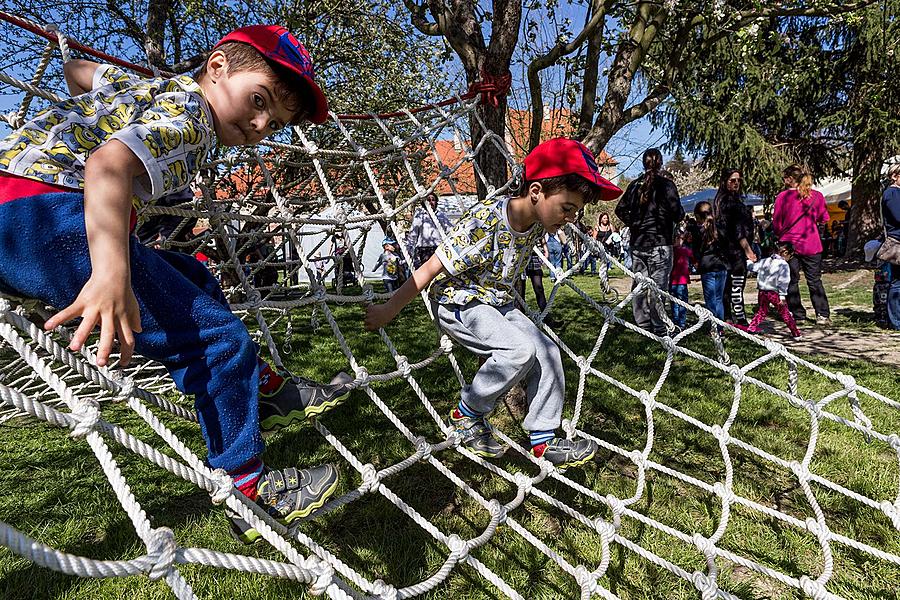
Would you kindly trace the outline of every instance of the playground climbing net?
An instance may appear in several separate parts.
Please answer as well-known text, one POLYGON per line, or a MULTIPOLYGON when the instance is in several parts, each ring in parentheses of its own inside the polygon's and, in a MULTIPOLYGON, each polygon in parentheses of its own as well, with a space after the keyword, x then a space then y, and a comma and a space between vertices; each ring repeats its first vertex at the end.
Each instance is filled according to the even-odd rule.
MULTIPOLYGON (((327 503, 319 514, 352 509, 355 500, 378 494, 445 549, 446 560, 425 579, 404 587, 372 577, 295 526, 288 530, 236 492, 226 474, 211 469, 163 423, 162 412, 195 422, 190 401, 181 397, 160 366, 140 358, 127 368, 97 367, 90 347, 74 354, 66 348, 69 332, 62 328, 47 335, 37 324, 49 309, 28 299, 0 297, 0 396, 3 421, 20 424, 24 414, 66 429, 90 447, 147 552, 131 560, 97 560, 58 551, 0 521, 0 545, 44 567, 84 577, 120 577, 141 574, 166 581, 178 599, 196 597, 178 566, 190 563, 290 579, 307 585, 310 593, 336 597, 407 598, 444 586, 454 569, 470 569, 506 597, 529 597, 478 557, 501 528, 573 578, 582 597, 617 598, 606 583, 617 547, 651 567, 685 580, 704 599, 737 597, 719 585, 722 565, 735 565, 818 599, 841 597, 828 589, 835 570, 834 547, 853 550, 868 559, 900 567, 900 556, 834 530, 822 497, 839 497, 900 531, 900 436, 872 420, 897 424, 898 402, 797 356, 778 343, 744 333, 716 320, 707 309, 682 302, 609 257, 636 285, 619 299, 603 278, 599 294, 579 288, 572 276, 592 254, 605 264, 605 250, 580 232, 582 253, 568 270, 556 270, 546 310, 530 313, 577 371, 574 407, 562 426, 567 436, 595 439, 615 469, 628 474, 632 492, 616 495, 598 478, 590 485, 538 458, 503 431, 496 432, 519 459, 515 471, 484 460, 462 448, 443 418, 452 399, 435 403, 420 383, 419 373, 447 363, 461 387, 466 381, 451 340, 435 331, 431 351, 406 357, 388 328, 377 333, 397 367, 371 373, 372 357, 353 347, 356 337, 340 325, 333 306, 385 299, 363 280, 363 254, 369 237, 393 236, 410 264, 403 242, 405 219, 434 191, 464 211, 470 201, 458 188, 467 177, 482 180, 490 197, 506 193, 510 186, 491 187, 473 159, 491 145, 514 165, 504 140, 487 130, 481 139, 468 141, 469 122, 483 98, 477 90, 446 102, 390 115, 333 116, 324 126, 296 128, 279 141, 218 154, 205 166, 190 195, 142 209, 141 223, 168 223, 164 236, 150 236, 160 247, 207 255, 233 307, 278 367, 292 350, 301 313, 320 336, 332 334, 354 374, 355 402, 371 402, 405 441, 409 453, 397 463, 376 470, 377 456, 359 456, 327 428, 328 417, 310 423, 342 458, 350 490, 327 503), (254 526, 284 558, 278 561, 181 546, 176 531, 152 525, 117 465, 116 453, 130 452, 208 492, 213 504, 224 504, 254 526), (474 538, 441 529, 391 488, 406 469, 421 464, 480 508, 483 528, 474 538), (804 535, 820 552, 807 571, 785 573, 741 550, 740 533, 731 532, 739 511, 804 535), (871 497, 816 471, 815 459, 826 430, 865 446, 877 470, 893 469, 890 496, 871 497), (740 436, 742 398, 755 394, 767 397, 776 411, 794 414, 804 450, 795 456, 779 456, 763 448, 765 437, 740 436), (682 529, 650 515, 648 491, 654 479, 672 481, 685 493, 705 497, 713 526, 700 531, 682 529), (709 457, 705 478, 654 459, 659 427, 673 435, 672 422, 708 440, 718 455, 709 457), (666 384, 692 369, 708 378, 720 377, 731 395, 715 399, 722 407, 722 419, 707 423, 691 415, 689 404, 666 392, 666 384), (558 540, 525 526, 525 503, 537 503, 560 515, 593 539, 599 549, 590 562, 559 549, 558 540), (735 466, 740 457, 762 469, 787 474, 786 485, 801 491, 805 510, 775 506, 740 486, 735 466), (619 446, 582 419, 596 396, 613 397, 643 429, 643 443, 619 446), (662 311, 670 333, 660 338, 638 328, 624 318, 638 293, 684 306, 690 316, 687 328, 678 332, 662 311), (579 298, 590 339, 566 339, 542 322, 566 287, 579 298), (687 567, 627 537, 635 528, 652 529, 663 539, 694 549, 700 569, 687 567), (172 449, 166 454, 103 416, 111 402, 128 406, 172 449), (451 455, 505 481, 514 492, 505 501, 481 491, 449 466, 451 455), (400 415, 379 391, 403 381, 418 409, 400 415), (614 351, 624 335, 640 341, 641 353, 660 357, 647 363, 614 351), (756 350, 752 359, 738 365, 725 349, 733 341, 756 350), (829 394, 805 398, 803 383, 820 380, 829 394)), ((22 90, 22 103, 6 118, 14 127, 54 94, 40 85, 57 50, 67 61, 70 45, 63 35, 0 12, 2 18, 50 39, 33 77, 26 82, 0 70, 1 81, 22 90)))

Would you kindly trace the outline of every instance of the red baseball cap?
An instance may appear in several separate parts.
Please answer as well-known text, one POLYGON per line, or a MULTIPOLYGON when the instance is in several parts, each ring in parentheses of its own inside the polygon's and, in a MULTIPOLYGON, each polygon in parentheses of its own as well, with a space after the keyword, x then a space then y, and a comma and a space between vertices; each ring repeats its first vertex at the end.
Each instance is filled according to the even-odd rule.
POLYGON ((227 42, 240 42, 250 45, 266 58, 296 73, 306 85, 305 95, 309 100, 309 120, 317 124, 322 123, 327 119, 328 103, 323 92, 316 82, 312 61, 305 47, 285 27, 272 25, 255 25, 236 29, 225 36, 213 47, 215 48, 227 42))
POLYGON ((593 155, 587 147, 579 141, 565 138, 555 138, 542 143, 529 153, 524 160, 524 180, 533 181, 572 174, 576 174, 582 177, 599 188, 601 200, 614 200, 623 193, 621 189, 600 175, 599 170, 593 155))

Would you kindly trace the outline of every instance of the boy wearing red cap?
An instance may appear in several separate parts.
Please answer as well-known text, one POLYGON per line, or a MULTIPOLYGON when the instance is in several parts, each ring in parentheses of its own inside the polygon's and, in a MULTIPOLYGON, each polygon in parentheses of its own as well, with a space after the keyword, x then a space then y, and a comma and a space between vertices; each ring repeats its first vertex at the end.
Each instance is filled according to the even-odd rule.
POLYGON ((365 322, 367 330, 385 326, 418 293, 430 284, 429 295, 438 325, 464 347, 485 359, 469 385, 462 387, 460 404, 450 412, 450 421, 465 446, 477 455, 493 458, 501 456, 507 449, 496 440, 486 418, 502 395, 524 378, 529 409, 522 426, 529 432, 533 455, 544 458, 560 468, 582 464, 594 457, 597 447, 592 440, 568 440, 555 435, 560 424, 565 391, 564 375, 559 348, 514 306, 512 289, 533 248, 546 232, 552 234, 573 221, 586 203, 617 197, 622 191, 600 175, 591 152, 578 141, 559 138, 542 143, 525 158, 522 186, 512 198, 487 199, 471 208, 448 233, 432 258, 419 268, 386 304, 369 307, 365 322))
MULTIPOLYGON (((257 349, 240 320, 231 313, 220 287, 205 268, 190 256, 143 247, 132 234, 137 207, 187 188, 215 143, 230 146, 256 143, 282 127, 307 119, 319 123, 327 118, 327 101, 314 79, 311 59, 301 44, 282 26, 253 26, 235 30, 219 42, 195 77, 140 79, 113 66, 78 60, 65 63, 65 78, 74 97, 52 106, 0 142, 0 291, 38 299, 61 310, 44 325, 49 330, 75 317, 82 319, 69 348, 78 351, 97 324, 101 325, 97 365, 107 365, 115 337, 119 341, 123 366, 128 363, 134 350, 165 365, 181 392, 193 395, 211 466, 229 471, 239 491, 265 505, 272 515, 287 523, 320 507, 337 488, 338 472, 331 464, 304 470, 267 471, 259 458, 263 451, 261 428, 273 430, 332 407, 347 394, 347 375, 328 387, 298 378, 283 377, 257 358, 257 349)), ((244 541, 253 541, 259 533, 234 517, 233 532, 244 541)))

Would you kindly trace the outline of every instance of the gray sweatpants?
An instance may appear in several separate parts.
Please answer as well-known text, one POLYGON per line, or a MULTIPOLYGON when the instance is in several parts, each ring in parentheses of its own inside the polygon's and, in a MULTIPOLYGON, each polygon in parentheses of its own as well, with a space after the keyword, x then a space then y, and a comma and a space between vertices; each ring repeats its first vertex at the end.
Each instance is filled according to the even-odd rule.
MULTIPOLYGON (((650 248, 632 248, 633 271, 647 276, 653 280, 662 291, 669 292, 671 272, 673 267, 673 246, 658 246, 650 248)), ((659 335, 666 335, 666 330, 665 322, 660 318, 655 300, 651 300, 648 293, 640 293, 633 298, 633 311, 635 322, 639 327, 659 335)), ((665 312, 665 304, 660 309, 665 312)), ((637 285, 634 281, 632 289, 637 285)))
POLYGON ((565 380, 559 349, 533 322, 511 304, 498 308, 475 300, 463 306, 433 304, 440 327, 452 338, 468 350, 486 359, 469 385, 464 386, 461 392, 462 400, 475 411, 487 413, 493 410, 499 398, 524 377, 527 385, 526 396, 530 407, 522 425, 527 431, 552 430, 560 426, 565 390, 565 380))

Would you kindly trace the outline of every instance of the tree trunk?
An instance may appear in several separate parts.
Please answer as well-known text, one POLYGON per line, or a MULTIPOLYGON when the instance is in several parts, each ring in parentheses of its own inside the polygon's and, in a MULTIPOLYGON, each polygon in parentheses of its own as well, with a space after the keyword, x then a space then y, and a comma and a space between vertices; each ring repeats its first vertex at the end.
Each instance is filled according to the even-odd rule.
POLYGON ((478 198, 482 200, 493 190, 505 184, 509 177, 506 157, 491 140, 487 139, 482 142, 485 135, 496 136, 494 140, 502 146, 505 142, 507 97, 499 97, 497 107, 487 103, 480 103, 477 108, 477 114, 489 131, 484 130, 476 117, 475 113, 471 114, 469 119, 471 144, 473 149, 482 144, 475 158, 478 168, 484 176, 487 184, 476 173, 477 191, 478 198))
POLYGON ((866 242, 879 236, 883 227, 880 214, 881 191, 880 170, 884 145, 883 140, 863 139, 855 139, 853 152, 854 174, 851 191, 852 203, 851 220, 849 230, 846 257, 861 258, 863 253, 863 247, 866 242))

